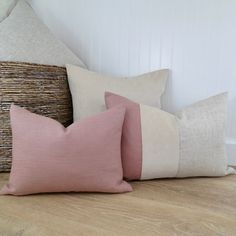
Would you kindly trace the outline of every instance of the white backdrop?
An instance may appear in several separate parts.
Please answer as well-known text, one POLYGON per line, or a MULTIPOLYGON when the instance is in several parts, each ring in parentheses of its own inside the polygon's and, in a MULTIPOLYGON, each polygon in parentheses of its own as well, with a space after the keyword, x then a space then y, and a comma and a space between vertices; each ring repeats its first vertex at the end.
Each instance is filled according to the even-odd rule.
POLYGON ((171 68, 171 74, 166 94, 164 98, 164 109, 173 112, 196 101, 223 91, 229 91, 229 112, 227 130, 227 139, 229 154, 232 162, 234 157, 236 164, 236 10, 236 0, 230 0, 59 0, 31 0, 31 4, 39 16, 51 30, 75 52, 87 65, 90 70, 116 75, 134 75, 162 68, 171 68))

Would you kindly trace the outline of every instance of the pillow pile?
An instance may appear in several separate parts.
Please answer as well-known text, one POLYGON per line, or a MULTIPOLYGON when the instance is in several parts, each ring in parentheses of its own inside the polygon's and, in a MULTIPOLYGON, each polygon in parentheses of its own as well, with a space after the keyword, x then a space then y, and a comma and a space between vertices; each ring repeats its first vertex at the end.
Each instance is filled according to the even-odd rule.
MULTIPOLYGON (((176 178, 202 176, 222 176, 236 172, 233 168, 228 167, 224 147, 224 139, 226 104, 226 93, 206 99, 186 108, 174 115, 161 110, 161 97, 164 91, 169 70, 160 70, 135 77, 127 78, 115 78, 95 73, 74 65, 67 64, 66 66, 73 105, 74 123, 67 127, 51 118, 32 113, 40 104, 36 103, 27 106, 27 91, 23 95, 14 93, 10 96, 11 88, 0 90, 1 106, 4 102, 4 97, 11 97, 6 103, 15 102, 21 106, 29 108, 30 111, 15 105, 11 105, 10 114, 12 133, 12 167, 9 182, 1 189, 1 194, 22 195, 51 192, 99 192, 118 193, 132 191, 132 187, 125 180, 142 180, 162 178, 176 178), (9 96, 1 96, 9 90, 9 96)), ((53 65, 63 65, 67 63, 79 64, 84 67, 83 63, 54 38, 45 26, 39 22, 29 6, 24 1, 20 0, 9 17, 0 24, 0 44, 6 47, 0 47, 0 60, 20 60, 53 65), (31 33, 34 28, 40 29, 35 33, 31 33)), ((26 79, 22 80, 22 84, 27 83, 27 74, 38 74, 40 66, 33 64, 33 71, 25 71, 26 79)), ((50 91, 50 86, 41 86, 42 97, 50 91)), ((3 74, 2 84, 9 82, 8 78, 3 74)), ((51 67, 54 71, 66 69, 59 67, 51 67)), ((41 75, 48 77, 45 69, 41 75)), ((52 108, 48 106, 46 110, 50 113, 52 108)), ((70 103, 68 99, 68 104, 62 104, 70 108, 70 103)), ((54 92, 56 99, 59 91, 54 92)), ((54 79, 48 81, 50 85, 54 79)), ((53 102, 49 98, 47 103, 53 102)), ((66 84, 61 85, 65 88, 66 84)))

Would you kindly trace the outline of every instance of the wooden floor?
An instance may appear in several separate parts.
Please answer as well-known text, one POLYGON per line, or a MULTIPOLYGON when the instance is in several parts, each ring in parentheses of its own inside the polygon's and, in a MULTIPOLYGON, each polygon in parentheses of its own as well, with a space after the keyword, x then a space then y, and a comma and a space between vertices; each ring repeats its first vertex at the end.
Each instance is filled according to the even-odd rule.
MULTIPOLYGON (((190 179, 149 181, 132 183, 134 189, 133 193, 121 194, 44 194, 24 197, 4 196, 0 196, 0 235, 13 236, 47 236, 88 236, 92 235, 111 236, 115 235, 119 236, 132 235, 136 236, 140 235, 181 236, 206 236, 217 235, 236 236, 236 174, 222 178, 206 178, 190 179)), ((8 174, 0 174, 0 188, 7 180, 8 174)))

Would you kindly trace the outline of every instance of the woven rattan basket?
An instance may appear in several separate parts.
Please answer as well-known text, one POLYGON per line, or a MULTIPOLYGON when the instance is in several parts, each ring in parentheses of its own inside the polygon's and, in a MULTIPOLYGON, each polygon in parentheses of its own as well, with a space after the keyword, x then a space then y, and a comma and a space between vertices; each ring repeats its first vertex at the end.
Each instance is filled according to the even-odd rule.
POLYGON ((10 171, 12 155, 11 156, 12 141, 9 112, 11 103, 24 107, 33 112, 55 119, 64 125, 67 126, 72 123, 73 118, 71 97, 68 85, 67 78, 66 69, 62 67, 35 64, 16 62, 0 62, 0 172, 5 172, 10 171))

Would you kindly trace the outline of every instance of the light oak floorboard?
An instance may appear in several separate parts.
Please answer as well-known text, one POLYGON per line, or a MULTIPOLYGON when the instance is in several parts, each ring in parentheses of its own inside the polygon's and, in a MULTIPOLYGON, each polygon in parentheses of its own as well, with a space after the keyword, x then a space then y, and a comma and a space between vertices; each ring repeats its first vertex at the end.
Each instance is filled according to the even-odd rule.
MULTIPOLYGON (((154 235, 167 236, 218 236, 222 235, 229 236, 236 236, 236 175, 232 175, 220 178, 207 178, 160 180, 137 182, 132 183, 134 191, 130 193, 120 194, 77 193, 61 194, 43 194, 20 197, 8 196, 0 196, 0 235, 3 236, 57 236, 61 235, 70 236, 88 236, 98 235, 121 236, 132 235, 137 236, 141 235, 150 236, 154 235)), ((7 182, 8 174, 0 174, 0 188, 7 182)))

